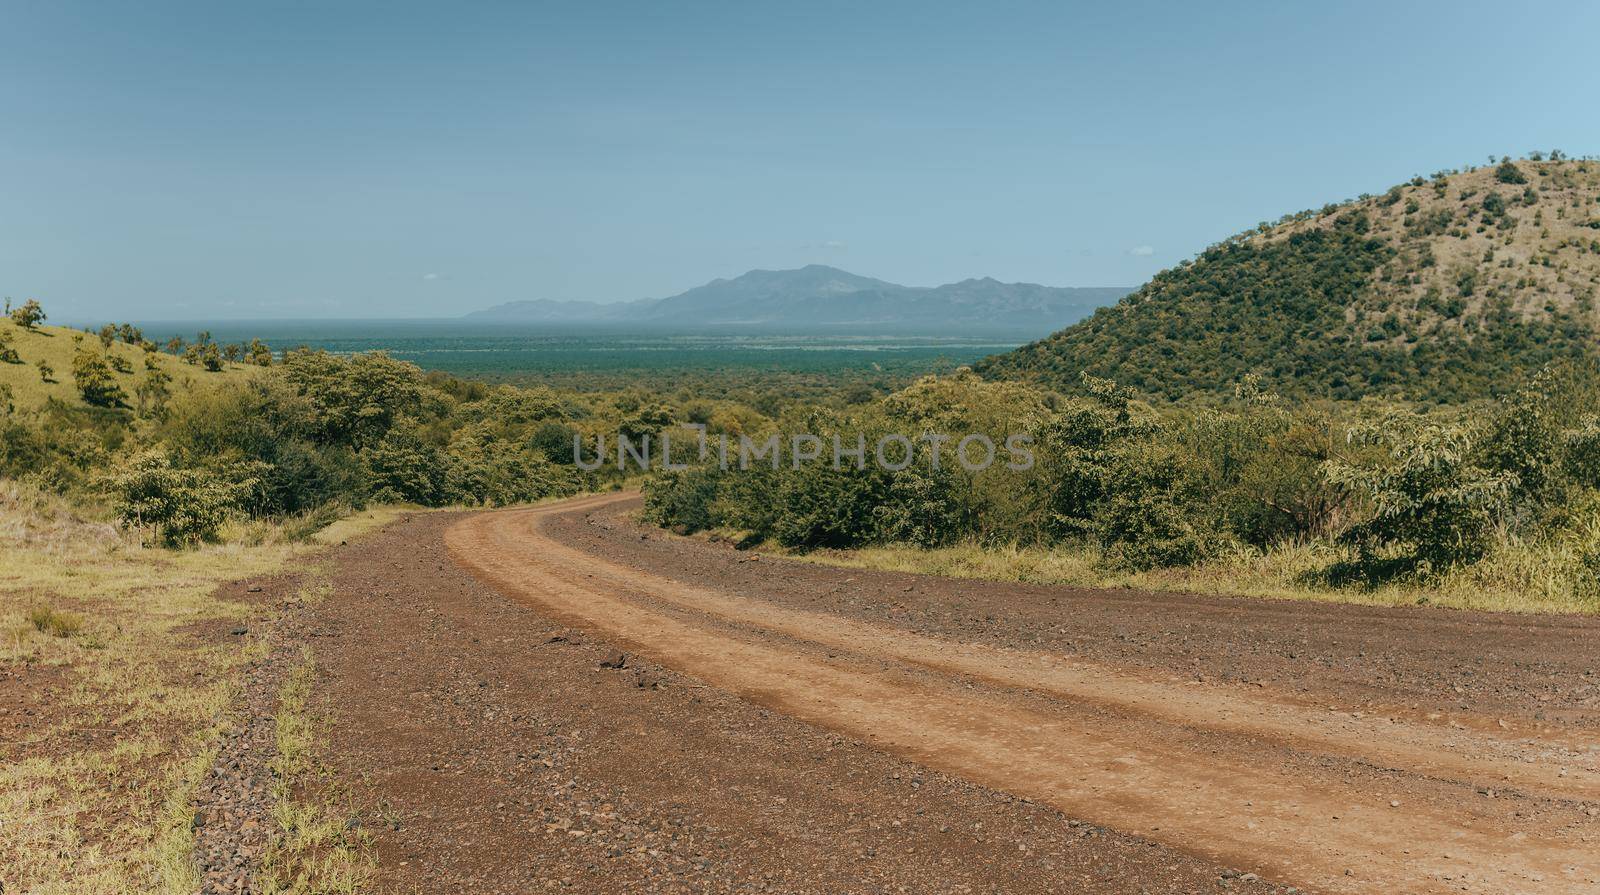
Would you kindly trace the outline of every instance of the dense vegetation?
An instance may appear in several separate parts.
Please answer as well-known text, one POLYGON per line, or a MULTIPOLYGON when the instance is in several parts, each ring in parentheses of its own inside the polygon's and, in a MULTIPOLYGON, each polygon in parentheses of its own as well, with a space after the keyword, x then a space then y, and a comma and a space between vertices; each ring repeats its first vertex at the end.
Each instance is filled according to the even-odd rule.
POLYGON ((1452 404, 1501 393, 1553 360, 1581 358, 1597 350, 1595 298, 1600 287, 1600 162, 1566 160, 1555 156, 1415 179, 1382 194, 1287 217, 1211 247, 1195 260, 1167 270, 1122 302, 1046 339, 977 364, 978 371, 993 378, 1027 379, 1080 394, 1079 373, 1107 378, 1151 396, 1175 401, 1199 394, 1222 395, 1245 375, 1258 374, 1269 387, 1287 396, 1354 399, 1372 395, 1452 404))
POLYGON ((1500 543, 1559 545, 1561 586, 1587 600, 1599 597, 1600 545, 1595 523, 1600 496, 1600 391, 1592 363, 1555 365, 1503 400, 1425 413, 1392 405, 1286 402, 1248 376, 1229 398, 1201 408, 1152 406, 1116 383, 1084 375, 1081 396, 1062 397, 1021 384, 988 382, 970 373, 926 380, 877 404, 850 412, 790 414, 772 425, 785 444, 798 432, 872 443, 883 433, 908 433, 918 445, 914 462, 901 470, 820 461, 741 467, 710 460, 657 477, 646 486, 647 515, 682 532, 720 528, 741 532, 747 544, 768 540, 793 549, 850 548, 874 544, 1093 545, 1110 565, 1133 569, 1194 565, 1225 554, 1266 553, 1289 545, 1324 544, 1327 560, 1315 575, 1324 584, 1374 583, 1399 577, 1422 579, 1479 561, 1500 543), (919 433, 986 434, 998 445, 1017 432, 1031 436, 1037 463, 1022 471, 999 464, 975 473, 953 462, 947 442, 942 464, 919 433))
POLYGON ((319 351, 291 350, 275 354, 260 342, 221 347, 206 335, 156 346, 131 327, 109 327, 95 334, 39 326, 31 301, 23 318, 0 324, 0 458, 0 474, 104 509, 162 542, 175 545, 214 538, 230 519, 282 519, 308 533, 351 508, 375 501, 444 505, 505 505, 599 487, 621 478, 613 469, 584 471, 574 464, 574 442, 584 433, 651 432, 689 414, 735 431, 755 413, 717 400, 670 408, 636 390, 581 395, 458 380, 374 353, 343 357, 319 351), (60 380, 39 371, 63 369, 60 380))

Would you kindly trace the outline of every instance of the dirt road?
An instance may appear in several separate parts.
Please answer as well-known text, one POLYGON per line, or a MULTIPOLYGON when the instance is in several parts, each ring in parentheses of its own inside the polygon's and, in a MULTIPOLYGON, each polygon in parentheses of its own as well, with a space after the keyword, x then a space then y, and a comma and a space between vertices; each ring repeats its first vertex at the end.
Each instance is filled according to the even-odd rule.
POLYGON ((380 838, 388 887, 522 891, 542 885, 597 891, 1214 891, 1220 886, 1273 892, 1600 892, 1600 627, 1591 622, 1021 587, 834 569, 777 561, 643 530, 625 520, 626 495, 531 509, 417 520, 342 553, 329 625, 364 637, 334 636, 323 657, 352 768, 369 767, 371 787, 415 816, 380 838), (450 557, 490 587, 473 586, 427 542, 440 529, 450 557), (661 842, 690 847, 683 867, 662 859, 661 842), (490 764, 450 771, 454 756, 476 754, 490 764), (605 843, 591 858, 570 850, 605 843), (677 825, 650 821, 665 809, 677 825))

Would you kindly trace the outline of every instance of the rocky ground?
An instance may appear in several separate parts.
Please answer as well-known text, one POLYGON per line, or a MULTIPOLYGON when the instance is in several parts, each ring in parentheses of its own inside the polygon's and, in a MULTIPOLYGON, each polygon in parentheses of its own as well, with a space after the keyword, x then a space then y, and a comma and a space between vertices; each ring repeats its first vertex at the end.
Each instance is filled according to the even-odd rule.
POLYGON ((274 804, 272 761, 275 754, 277 699, 290 668, 300 659, 299 642, 304 638, 310 619, 309 606, 297 595, 295 579, 276 578, 266 583, 242 584, 246 599, 275 606, 269 618, 255 627, 230 625, 219 637, 256 640, 261 656, 245 665, 239 697, 225 717, 217 755, 198 788, 192 820, 195 841, 194 856, 202 875, 201 895, 251 895, 264 889, 256 871, 278 832, 271 813, 274 804))

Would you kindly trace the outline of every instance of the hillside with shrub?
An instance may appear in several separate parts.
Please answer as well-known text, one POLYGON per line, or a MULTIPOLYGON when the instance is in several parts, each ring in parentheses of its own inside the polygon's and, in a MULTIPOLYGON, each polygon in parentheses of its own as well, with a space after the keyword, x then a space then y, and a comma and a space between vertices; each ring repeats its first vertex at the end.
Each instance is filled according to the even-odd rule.
POLYGON ((1351 399, 1370 395, 1454 403, 1503 392, 1553 360, 1591 355, 1597 348, 1596 298, 1600 285, 1600 161, 1566 159, 1554 153, 1414 179, 1379 194, 1288 216, 1212 246, 1194 260, 1165 271, 1119 303, 1041 341, 976 365, 988 378, 1033 380, 1057 388, 1077 391, 1080 373, 1110 379, 1148 395, 1172 400, 1195 394, 1225 395, 1246 374, 1260 375, 1267 387, 1288 396, 1351 399))
POLYGON ((94 333, 46 326, 30 302, 0 323, 0 477, 67 498, 92 515, 112 517, 152 541, 174 546, 216 539, 229 523, 269 523, 306 533, 369 503, 501 505, 574 492, 597 483, 573 464, 573 439, 588 426, 611 432, 649 405, 636 394, 599 394, 580 399, 537 388, 495 387, 434 374, 378 353, 343 356, 301 349, 277 351, 260 342, 220 346, 205 333, 156 346, 132 326, 108 326, 94 333))
POLYGON ((882 401, 849 410, 788 413, 757 436, 872 445, 899 432, 916 446, 902 466, 903 446, 891 449, 896 468, 851 459, 742 464, 713 456, 686 469, 665 473, 646 483, 646 517, 680 532, 720 531, 748 546, 767 543, 788 551, 867 550, 898 548, 897 568, 936 570, 950 551, 993 567, 996 558, 1032 551, 1054 563, 1069 559, 1085 572, 1074 583, 1105 583, 1165 570, 1167 587, 1223 586, 1233 591, 1348 599, 1386 587, 1392 595, 1470 606, 1593 612, 1600 606, 1600 369, 1590 361, 1553 363, 1504 398, 1428 410, 1378 402, 1291 401, 1265 389, 1261 377, 1247 376, 1226 396, 1199 406, 1150 403, 1116 382, 1084 376, 1080 396, 1062 396, 1024 383, 996 382, 968 373, 925 380, 882 401), (1025 436, 1035 462, 1025 468, 966 469, 952 454, 956 441, 977 432, 997 445, 1025 436), (930 433, 950 436, 937 454, 930 433))

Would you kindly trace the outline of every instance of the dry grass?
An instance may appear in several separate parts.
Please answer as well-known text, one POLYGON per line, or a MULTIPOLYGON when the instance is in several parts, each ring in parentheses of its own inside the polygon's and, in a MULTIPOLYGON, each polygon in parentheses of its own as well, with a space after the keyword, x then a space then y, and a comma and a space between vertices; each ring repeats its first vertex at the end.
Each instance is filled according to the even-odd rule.
POLYGON ((969 544, 927 550, 896 546, 783 555, 806 561, 844 567, 931 574, 952 577, 1100 588, 1118 588, 1390 606, 1420 605, 1507 612, 1600 614, 1600 600, 1592 574, 1582 561, 1600 546, 1600 522, 1590 530, 1575 531, 1547 542, 1531 543, 1502 536, 1486 560, 1430 580, 1401 580, 1377 586, 1327 584, 1327 572, 1333 565, 1351 560, 1349 551, 1326 544, 1284 546, 1270 551, 1240 550, 1195 567, 1144 571, 1117 569, 1094 547, 1038 548, 987 548, 969 544))
MULTIPOLYGON (((36 410, 52 398, 71 404, 82 404, 71 374, 73 357, 80 346, 102 351, 99 337, 63 327, 42 326, 30 331, 17 326, 8 319, 0 319, 0 338, 10 334, 12 344, 23 362, 19 364, 0 363, 0 384, 11 388, 17 412, 36 410), (54 370, 53 382, 44 382, 36 365, 40 360, 48 363, 54 370)), ((209 372, 164 352, 155 354, 158 363, 174 378, 170 386, 173 394, 179 394, 205 384, 252 375, 259 369, 245 364, 226 364, 223 371, 209 372)), ((126 360, 132 373, 115 373, 116 381, 131 398, 138 382, 145 374, 144 351, 135 346, 116 341, 106 353, 126 360)))
MULTIPOLYGON (((1368 215, 1372 235, 1390 238, 1402 251, 1374 274, 1371 294, 1351 310, 1352 321, 1375 327, 1390 313, 1426 332, 1432 330, 1472 338, 1462 324, 1493 301, 1498 289, 1511 303, 1511 310, 1524 319, 1550 319, 1547 307, 1573 310, 1600 288, 1600 234, 1590 225, 1600 218, 1595 202, 1600 192, 1600 164, 1588 161, 1517 161, 1528 183, 1515 185, 1498 182, 1494 164, 1450 176, 1442 192, 1431 182, 1397 187, 1394 201, 1380 195, 1355 202, 1368 215), (1499 194, 1507 203, 1507 215, 1519 222, 1513 230, 1483 225, 1482 214, 1469 218, 1466 212, 1479 210, 1488 194, 1499 194), (1449 320, 1427 309, 1423 300, 1431 289, 1443 298, 1462 297, 1468 313, 1449 320), (1426 236, 1408 234, 1407 225, 1440 213, 1455 215, 1450 231, 1426 236), (1476 274, 1476 284, 1470 295, 1462 296, 1458 281, 1467 271, 1476 274), (1532 205, 1522 203, 1525 189, 1538 198, 1532 205)), ((1281 239, 1308 229, 1330 226, 1336 216, 1317 216, 1251 239, 1281 239)), ((1400 335, 1378 343, 1409 350, 1410 344, 1400 335)), ((1582 314, 1591 322, 1597 321, 1592 307, 1582 314)))
POLYGON ((59 638, 72 637, 82 630, 82 618, 74 614, 56 610, 48 606, 37 606, 29 610, 27 617, 35 631, 59 638))
POLYGON ((313 716, 309 701, 315 672, 314 654, 308 649, 302 653, 302 661, 290 672, 279 693, 276 716, 276 751, 272 766, 274 774, 274 817, 280 836, 263 861, 261 891, 267 893, 351 893, 362 890, 376 864, 370 837, 358 823, 351 823, 352 812, 340 806, 342 795, 325 766, 318 760, 315 733, 320 720, 313 716))
MULTIPOLYGON (((270 536, 255 544, 223 543, 186 551, 147 550, 106 524, 82 518, 69 505, 21 485, 0 483, 0 701, 27 700, 34 713, 0 715, 0 880, 8 891, 64 893, 192 892, 195 882, 187 808, 194 787, 208 766, 215 721, 233 698, 240 667, 251 658, 252 646, 213 633, 251 620, 252 607, 216 596, 217 586, 231 580, 271 574, 302 563, 317 547, 270 536)), ((352 524, 358 529, 383 523, 393 512, 379 510, 352 524)))

